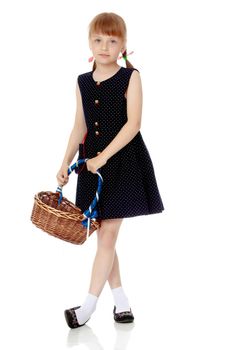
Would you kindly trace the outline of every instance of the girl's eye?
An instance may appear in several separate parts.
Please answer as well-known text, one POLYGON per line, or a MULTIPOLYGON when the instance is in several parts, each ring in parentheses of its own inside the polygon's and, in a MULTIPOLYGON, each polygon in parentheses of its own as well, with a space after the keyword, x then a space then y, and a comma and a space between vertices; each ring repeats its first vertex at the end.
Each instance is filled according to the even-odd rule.
MULTIPOLYGON (((114 39, 112 39, 111 41, 112 43, 116 43, 118 42, 114 39)), ((102 41, 100 40, 102 39, 98 39, 98 38, 93 41, 98 42, 102 41)))

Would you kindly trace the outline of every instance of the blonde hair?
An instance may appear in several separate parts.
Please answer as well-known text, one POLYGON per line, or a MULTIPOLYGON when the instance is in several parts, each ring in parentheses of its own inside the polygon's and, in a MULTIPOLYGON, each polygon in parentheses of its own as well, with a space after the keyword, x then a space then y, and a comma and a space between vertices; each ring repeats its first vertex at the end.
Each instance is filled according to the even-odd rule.
MULTIPOLYGON (((123 19, 123 18, 116 14, 111 12, 104 12, 95 16, 92 20, 89 25, 89 34, 88 36, 90 41, 90 39, 92 34, 97 33, 101 33, 104 35, 113 35, 118 37, 124 41, 125 42, 126 42, 127 32, 126 25, 123 19)), ((122 54, 122 55, 125 60, 127 69, 128 68, 134 68, 132 64, 128 61, 127 54, 127 48, 122 54)), ((92 69, 94 71, 96 68, 96 61, 94 61, 92 69)))

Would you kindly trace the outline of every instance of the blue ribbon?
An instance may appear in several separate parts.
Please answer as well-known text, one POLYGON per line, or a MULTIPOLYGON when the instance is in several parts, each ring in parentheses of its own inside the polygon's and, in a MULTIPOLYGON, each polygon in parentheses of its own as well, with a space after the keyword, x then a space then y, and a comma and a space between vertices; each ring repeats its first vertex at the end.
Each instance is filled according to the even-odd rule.
MULTIPOLYGON (((99 177, 97 192, 95 197, 90 206, 90 209, 92 209, 92 213, 88 208, 83 214, 85 217, 86 218, 82 220, 82 224, 86 229, 87 227, 87 239, 89 235, 90 223, 91 219, 93 219, 98 218, 99 214, 97 209, 93 209, 97 206, 97 197, 98 195, 98 199, 102 188, 102 183, 103 179, 100 172, 100 170, 99 168, 97 172, 100 178, 99 177), (88 226, 89 223, 89 228, 88 226)), ((68 168, 68 174, 69 176, 71 172, 81 164, 87 161, 90 158, 86 158, 84 159, 76 160, 78 161, 68 168)), ((60 193, 58 203, 59 206, 61 202, 63 197, 62 190, 62 186, 58 186, 56 190, 56 192, 60 193)))
POLYGON ((62 200, 63 195, 62 192, 62 187, 58 186, 56 190, 56 192, 60 193, 58 203, 59 206, 62 200))
POLYGON ((87 228, 88 222, 88 218, 92 219, 93 218, 97 218, 98 216, 98 211, 95 209, 90 215, 86 212, 82 213, 88 217, 82 221, 83 226, 87 228))

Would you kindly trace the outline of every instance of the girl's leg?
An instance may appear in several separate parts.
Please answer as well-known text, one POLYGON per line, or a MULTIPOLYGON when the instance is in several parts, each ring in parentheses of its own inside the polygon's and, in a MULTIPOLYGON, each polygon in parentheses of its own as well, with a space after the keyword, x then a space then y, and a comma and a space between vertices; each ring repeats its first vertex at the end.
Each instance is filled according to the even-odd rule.
MULTIPOLYGON (((113 295, 114 301, 115 306, 116 304, 116 312, 119 313, 117 312, 129 311, 130 307, 128 299, 121 285, 119 262, 117 254, 116 249, 114 249, 114 257, 113 264, 107 279, 109 283, 113 295)), ((99 230, 98 228, 97 233, 99 236, 99 230)), ((120 225, 118 227, 118 231, 119 231, 120 225)), ((123 222, 121 220, 120 224, 123 222)))
POLYGON ((110 273, 108 278, 108 282, 111 289, 116 288, 121 286, 121 279, 120 275, 119 262, 116 250, 115 251, 115 255, 113 265, 110 273))
POLYGON ((91 280, 90 282, 89 293, 99 296, 105 284, 109 277, 109 275, 112 270, 113 265, 115 257, 115 246, 117 239, 120 227, 122 223, 123 219, 110 219, 106 220, 102 220, 101 226, 97 231, 97 251, 93 265, 92 272, 91 280))
POLYGON ((120 273, 119 262, 116 250, 115 251, 115 256, 113 266, 108 278, 108 281, 113 295, 114 301, 114 303, 116 307, 116 311, 117 313, 125 311, 130 311, 130 308, 129 301, 126 295, 122 286, 121 285, 121 280, 120 273))
POLYGON ((112 269, 114 259, 115 255, 115 246, 120 226, 123 220, 124 219, 110 219, 106 220, 102 220, 101 226, 97 231, 97 250, 92 269, 92 272, 89 290, 88 294, 84 302, 81 307, 75 310, 75 311, 79 324, 83 324, 90 318, 91 314, 95 311, 98 298, 108 278, 109 274, 112 269))

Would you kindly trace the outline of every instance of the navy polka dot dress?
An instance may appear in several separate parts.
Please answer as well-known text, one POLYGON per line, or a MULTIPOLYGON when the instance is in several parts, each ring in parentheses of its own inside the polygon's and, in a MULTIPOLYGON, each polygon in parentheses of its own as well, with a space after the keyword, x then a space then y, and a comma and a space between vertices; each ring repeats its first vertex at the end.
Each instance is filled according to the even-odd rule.
MULTIPOLYGON (((139 131, 131 141, 111 157, 104 166, 99 169, 103 179, 102 187, 97 204, 98 218, 103 219, 123 218, 144 215, 153 214, 162 212, 164 208, 157 184, 153 166, 148 150, 145 144, 140 131, 139 131)), ((123 126, 127 121, 127 98, 124 96, 128 86, 130 77, 135 68, 129 68, 121 67, 113 76, 100 82, 94 80, 93 75, 93 71, 81 74, 77 78, 82 98, 83 107, 87 129, 88 130, 81 144, 79 144, 79 152, 78 159, 96 157, 113 140, 123 126)), ((86 163, 84 163, 75 171, 78 174, 76 196, 76 204, 83 212, 88 209, 95 196, 98 184, 99 176, 87 170, 86 163)))

